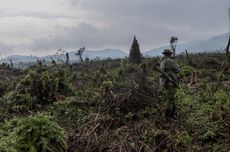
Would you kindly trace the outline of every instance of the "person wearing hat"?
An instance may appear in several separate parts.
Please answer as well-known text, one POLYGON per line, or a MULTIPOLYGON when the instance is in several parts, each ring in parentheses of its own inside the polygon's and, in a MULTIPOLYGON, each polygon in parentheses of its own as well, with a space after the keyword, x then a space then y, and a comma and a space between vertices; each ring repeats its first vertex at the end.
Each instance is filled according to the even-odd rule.
POLYGON ((164 87, 166 91, 167 106, 165 114, 166 116, 166 118, 173 118, 176 112, 175 98, 176 92, 178 85, 178 80, 177 75, 180 71, 180 67, 179 66, 174 60, 172 57, 173 51, 172 53, 170 49, 165 49, 162 54, 165 56, 161 59, 160 66, 161 71, 168 75, 169 79, 162 75, 160 78, 160 85, 164 87))

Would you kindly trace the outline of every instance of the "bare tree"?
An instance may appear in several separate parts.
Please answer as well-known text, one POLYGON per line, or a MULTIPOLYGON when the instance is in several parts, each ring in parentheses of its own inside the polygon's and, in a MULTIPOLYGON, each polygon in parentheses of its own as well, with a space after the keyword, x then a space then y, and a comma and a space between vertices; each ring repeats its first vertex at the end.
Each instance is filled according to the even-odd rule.
POLYGON ((226 50, 226 54, 228 62, 230 62, 229 47, 230 47, 230 35, 229 38, 226 50))
POLYGON ((188 64, 194 68, 197 66, 192 60, 192 59, 189 54, 187 50, 185 50, 186 57, 188 64))
POLYGON ((66 60, 65 64, 68 65, 69 65, 69 53, 67 51, 66 56, 66 60))
POLYGON ((57 65, 55 60, 51 57, 50 56, 51 62, 52 64, 56 66, 57 65))
POLYGON ((62 49, 58 49, 55 54, 54 57, 58 63, 58 61, 59 61, 63 63, 64 63, 63 59, 66 53, 65 54, 66 51, 62 49))
POLYGON ((40 68, 44 67, 43 66, 42 61, 38 59, 37 58, 37 63, 40 68))
POLYGON ((13 62, 11 58, 10 61, 10 67, 13 68, 13 62))
MULTIPOLYGON (((229 38, 226 50, 227 62, 230 63, 230 57, 229 53, 230 41, 230 36, 229 34, 229 38)), ((230 8, 228 8, 228 12, 229 22, 230 24, 230 8)))
POLYGON ((81 61, 82 62, 83 62, 82 55, 85 50, 85 47, 80 48, 77 52, 77 53, 74 54, 78 56, 79 56, 79 57, 81 61))
POLYGON ((173 36, 172 36, 170 40, 170 42, 171 48, 173 52, 173 56, 175 56, 176 52, 176 47, 178 39, 177 37, 173 36))

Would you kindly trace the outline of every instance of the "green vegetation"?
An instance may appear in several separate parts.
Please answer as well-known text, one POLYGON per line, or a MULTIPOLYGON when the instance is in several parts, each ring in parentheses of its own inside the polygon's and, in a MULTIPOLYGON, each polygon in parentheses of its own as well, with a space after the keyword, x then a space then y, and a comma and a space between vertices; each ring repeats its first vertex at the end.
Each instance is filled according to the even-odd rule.
POLYGON ((0 77, 0 151, 7 152, 18 152, 22 151, 35 152, 57 152, 66 151, 70 152, 119 151, 125 152, 142 151, 142 152, 163 151, 175 152, 180 151, 205 151, 230 152, 230 72, 228 68, 222 67, 224 59, 224 54, 202 54, 198 55, 190 55, 196 65, 196 70, 198 74, 198 83, 192 87, 188 85, 193 68, 186 62, 186 57, 181 55, 176 58, 182 69, 180 75, 181 83, 177 92, 176 100, 177 112, 176 118, 169 120, 165 119, 166 100, 163 88, 159 87, 159 74, 153 70, 153 66, 160 58, 143 58, 141 64, 131 64, 128 59, 116 60, 90 61, 72 65, 64 64, 58 64, 48 67, 43 67, 40 65, 31 67, 22 71, 9 69, 2 69, 8 78, 0 77))
POLYGON ((2 127, 0 134, 0 151, 15 152, 23 152, 27 151, 34 152, 40 151, 53 152, 59 152, 67 150, 67 144, 64 130, 55 122, 48 116, 43 114, 38 114, 38 115, 31 117, 31 116, 23 118, 15 118, 11 120, 5 122, 2 127))

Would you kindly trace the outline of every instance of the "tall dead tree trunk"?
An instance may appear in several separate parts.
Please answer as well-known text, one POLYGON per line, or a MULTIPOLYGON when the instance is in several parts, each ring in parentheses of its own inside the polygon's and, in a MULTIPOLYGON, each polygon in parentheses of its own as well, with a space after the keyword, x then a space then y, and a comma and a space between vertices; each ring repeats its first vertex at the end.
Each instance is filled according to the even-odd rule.
POLYGON ((10 67, 13 68, 13 62, 11 58, 10 61, 10 67))
POLYGON ((228 63, 230 63, 230 56, 229 52, 230 42, 230 35, 229 38, 226 50, 226 55, 228 63))
POLYGON ((66 53, 66 60, 65 64, 68 65, 69 65, 69 53, 66 53))
POLYGON ((173 52, 173 56, 175 57, 176 53, 176 47, 178 39, 178 38, 173 36, 172 38, 171 36, 170 42, 171 48, 173 52))
POLYGON ((56 66, 57 65, 55 60, 51 57, 50 56, 51 62, 52 64, 56 66))
POLYGON ((189 54, 187 50, 185 50, 186 55, 187 63, 194 68, 197 66, 192 60, 192 59, 189 54))
POLYGON ((74 54, 78 56, 79 56, 79 57, 82 63, 83 61, 82 55, 85 50, 85 47, 83 47, 79 49, 77 53, 74 54))

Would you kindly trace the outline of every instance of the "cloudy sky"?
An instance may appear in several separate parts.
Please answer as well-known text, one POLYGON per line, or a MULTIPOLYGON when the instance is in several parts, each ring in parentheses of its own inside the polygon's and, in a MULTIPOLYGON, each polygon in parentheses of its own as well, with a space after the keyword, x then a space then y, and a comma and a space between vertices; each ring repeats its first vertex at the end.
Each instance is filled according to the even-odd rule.
POLYGON ((107 48, 117 48, 128 52, 134 35, 136 35, 141 47, 141 51, 145 51, 149 49, 155 48, 168 43, 171 36, 178 36, 180 42, 205 39, 228 32, 229 30, 229 24, 227 12, 230 2, 229 0, 0 0, 0 56, 15 54, 40 55, 54 53, 57 49, 61 48, 68 51, 75 50, 83 46, 91 50, 107 48))

